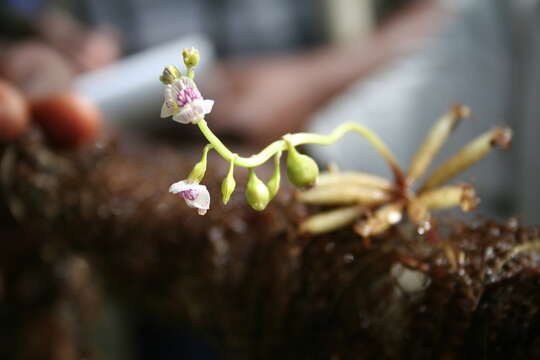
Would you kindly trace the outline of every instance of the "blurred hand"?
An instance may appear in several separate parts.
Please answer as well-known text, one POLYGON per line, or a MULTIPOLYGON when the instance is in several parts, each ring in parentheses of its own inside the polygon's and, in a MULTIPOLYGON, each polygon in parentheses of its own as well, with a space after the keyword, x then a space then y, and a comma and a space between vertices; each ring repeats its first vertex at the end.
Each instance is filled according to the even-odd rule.
POLYGON ((223 65, 218 71, 217 77, 220 86, 210 90, 209 98, 213 98, 216 102, 211 117, 212 126, 218 131, 243 136, 257 143, 264 143, 273 140, 286 133, 298 130, 303 124, 317 105, 316 90, 311 88, 309 74, 302 66, 302 62, 295 58, 278 58, 269 60, 223 65))
POLYGON ((113 29, 108 28, 88 29, 76 19, 68 13, 58 10, 50 10, 42 14, 36 22, 35 27, 43 41, 50 46, 63 55, 70 63, 77 72, 83 72, 96 69, 109 64, 117 60, 121 52, 119 39, 113 29))
POLYGON ((225 65, 221 67, 215 77, 219 86, 208 94, 208 98, 213 98, 216 103, 210 119, 215 129, 243 136, 260 144, 273 140, 286 133, 301 130, 310 117, 320 106, 345 89, 354 82, 394 59, 418 48, 419 44, 431 34, 444 14, 437 1, 420 1, 406 7, 368 37, 350 44, 329 46, 304 54, 225 65))
POLYGON ((27 98, 36 99, 54 93, 62 91, 70 86, 74 73, 72 65, 58 52, 42 43, 35 41, 25 41, 10 46, 0 54, 0 78, 3 78, 16 86, 27 98))

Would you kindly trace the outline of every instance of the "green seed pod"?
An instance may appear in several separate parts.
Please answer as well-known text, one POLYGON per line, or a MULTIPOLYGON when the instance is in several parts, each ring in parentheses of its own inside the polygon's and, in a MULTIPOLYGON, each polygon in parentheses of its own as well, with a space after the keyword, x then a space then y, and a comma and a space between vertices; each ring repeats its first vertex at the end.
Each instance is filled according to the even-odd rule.
POLYGON ((280 166, 280 160, 282 153, 281 151, 275 155, 274 162, 274 166, 275 166, 273 175, 271 179, 266 184, 269 191, 270 199, 271 200, 273 199, 279 190, 280 186, 281 171, 280 166))
POLYGON ((223 203, 226 204, 229 202, 231 196, 234 191, 236 186, 236 182, 233 175, 234 171, 234 158, 231 162, 229 170, 227 175, 223 181, 221 185, 222 199, 223 203))
POLYGON ((319 168, 315 161, 307 155, 300 154, 288 141, 287 144, 288 148, 287 167, 287 175, 291 183, 297 187, 301 188, 315 186, 319 173, 319 168))
POLYGON ((195 66, 199 63, 200 59, 200 54, 198 50, 192 47, 193 48, 189 48, 183 49, 182 53, 184 64, 189 68, 195 66))
POLYGON ((181 77, 181 72, 173 65, 169 65, 164 68, 162 75, 160 77, 160 81, 164 84, 172 84, 173 81, 181 77))
POLYGON ((270 200, 270 196, 269 191, 267 187, 256 175, 253 169, 249 169, 249 176, 245 194, 246 200, 251 207, 255 210, 260 211, 264 210, 268 204, 270 200))
POLYGON ((227 176, 223 181, 221 185, 222 196, 222 200, 225 205, 229 202, 231 196, 235 189, 236 185, 235 179, 232 177, 227 176))
POLYGON ((207 165, 207 155, 209 151, 214 146, 209 144, 205 146, 203 150, 203 154, 200 161, 194 166, 187 179, 187 180, 192 181, 199 183, 203 178, 205 174, 207 165))

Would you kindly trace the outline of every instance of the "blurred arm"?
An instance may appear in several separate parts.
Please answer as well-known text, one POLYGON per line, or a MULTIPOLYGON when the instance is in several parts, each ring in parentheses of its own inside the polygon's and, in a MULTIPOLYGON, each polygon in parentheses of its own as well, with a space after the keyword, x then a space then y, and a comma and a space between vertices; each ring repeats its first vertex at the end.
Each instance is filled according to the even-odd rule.
POLYGON ((437 1, 422 1, 407 8, 384 24, 379 30, 364 40, 348 45, 332 46, 296 56, 280 57, 270 59, 224 65, 222 69, 222 87, 215 90, 216 106, 213 123, 222 130, 241 134, 261 144, 282 134, 300 129, 313 111, 356 80, 408 51, 414 49, 420 39, 430 33, 442 13, 437 1))

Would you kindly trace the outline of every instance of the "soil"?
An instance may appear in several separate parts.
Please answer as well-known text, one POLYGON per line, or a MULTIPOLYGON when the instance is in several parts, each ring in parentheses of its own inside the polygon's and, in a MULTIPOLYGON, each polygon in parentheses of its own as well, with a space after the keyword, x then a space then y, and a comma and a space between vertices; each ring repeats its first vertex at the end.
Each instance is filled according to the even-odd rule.
POLYGON ((214 195, 209 213, 202 217, 166 189, 187 174, 199 156, 200 147, 179 149, 138 144, 124 144, 108 139, 75 151, 55 150, 35 131, 3 151, 1 169, 4 203, 0 248, 0 321, 6 325, 0 331, 0 357, 4 359, 73 359, 97 357, 87 335, 99 308, 103 292, 111 293, 132 311, 144 312, 172 324, 188 324, 218 346, 226 358, 245 359, 287 358, 304 359, 528 359, 540 356, 540 275, 540 228, 522 228, 513 218, 505 224, 486 219, 465 223, 458 220, 440 221, 434 230, 420 236, 406 221, 366 244, 350 228, 313 238, 297 233, 297 224, 315 209, 296 203, 293 190, 285 187, 264 212, 254 212, 243 200, 244 174, 237 173, 237 191, 226 208, 219 203, 219 185, 229 165, 211 155, 205 183, 214 195), (47 342, 39 335, 47 331, 47 342))

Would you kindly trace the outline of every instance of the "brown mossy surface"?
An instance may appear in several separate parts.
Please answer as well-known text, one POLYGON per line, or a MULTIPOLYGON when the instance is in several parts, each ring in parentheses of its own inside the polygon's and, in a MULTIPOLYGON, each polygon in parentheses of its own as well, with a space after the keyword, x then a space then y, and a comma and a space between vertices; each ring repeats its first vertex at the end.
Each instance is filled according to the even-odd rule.
MULTIPOLYGON (((188 322, 220 346, 226 358, 365 359, 478 359, 526 359, 540 351, 538 306, 540 257, 533 251, 523 251, 502 265, 508 254, 519 245, 540 241, 540 230, 485 220, 467 224, 456 221, 441 224, 433 231, 421 237, 406 223, 365 244, 351 229, 311 238, 297 233, 297 224, 310 210, 294 201, 292 189, 285 188, 264 212, 255 212, 246 205, 240 189, 225 208, 219 203, 219 185, 228 165, 212 156, 205 182, 213 195, 211 210, 203 218, 167 191, 169 185, 188 173, 199 155, 195 151, 133 146, 104 141, 74 152, 52 150, 36 131, 4 151, 1 168, 4 197, 18 224, 3 232, 0 247, 0 312, 3 322, 15 330, 8 341, 0 342, 0 353, 5 359, 36 358, 25 353, 30 347, 51 349, 43 359, 66 359, 91 358, 93 351, 83 335, 99 304, 100 286, 135 311, 143 311, 170 323, 188 322), (43 327, 60 331, 50 331, 51 343, 33 340, 43 327)), ((238 189, 244 188, 245 180, 238 172, 238 189)))

